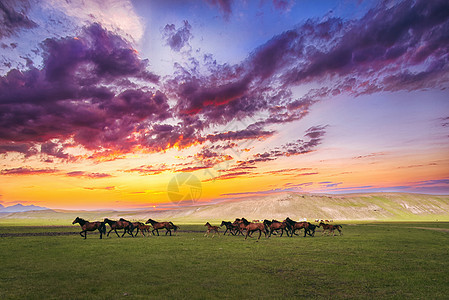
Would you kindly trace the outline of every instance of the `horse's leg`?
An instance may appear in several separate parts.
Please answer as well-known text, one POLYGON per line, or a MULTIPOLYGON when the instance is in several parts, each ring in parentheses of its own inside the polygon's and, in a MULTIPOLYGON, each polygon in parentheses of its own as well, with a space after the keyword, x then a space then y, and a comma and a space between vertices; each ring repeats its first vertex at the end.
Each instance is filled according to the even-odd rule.
POLYGON ((100 233, 100 239, 102 239, 102 234, 103 236, 101 229, 99 227, 98 229, 100 233))
POLYGON ((259 229, 258 228, 259 234, 258 241, 260 239, 262 231, 259 229))
POLYGON ((86 230, 82 231, 84 232, 84 239, 88 238, 87 237, 87 231, 86 230))
POLYGON ((110 232, 114 229, 111 228, 109 232, 107 233, 107 237, 109 237, 110 232))

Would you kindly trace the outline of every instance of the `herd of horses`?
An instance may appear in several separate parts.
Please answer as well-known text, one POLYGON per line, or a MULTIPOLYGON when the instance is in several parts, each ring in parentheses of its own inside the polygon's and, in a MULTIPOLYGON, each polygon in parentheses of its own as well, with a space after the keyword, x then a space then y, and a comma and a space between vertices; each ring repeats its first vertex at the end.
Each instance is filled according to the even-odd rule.
MULTIPOLYGON (((323 229, 322 234, 335 235, 336 230, 342 236, 342 225, 328 224, 321 220, 318 225, 305 221, 296 222, 288 217, 284 221, 270 220, 265 219, 263 222, 250 222, 244 218, 236 218, 234 222, 228 221, 222 221, 221 226, 212 226, 208 221, 205 225, 207 228, 205 236, 219 234, 220 227, 225 226, 226 229, 223 235, 240 235, 245 236, 245 240, 255 232, 259 233, 258 240, 264 232, 266 238, 280 233, 281 238, 284 233, 290 237, 297 235, 296 231, 304 230, 304 238, 308 235, 312 237, 315 235, 315 230, 320 227, 323 229)), ((166 229, 165 235, 169 234, 172 235, 172 229, 175 233, 179 227, 171 222, 158 222, 152 219, 148 219, 145 223, 139 222, 132 222, 122 218, 117 221, 106 218, 102 221, 90 222, 78 217, 71 223, 74 224, 78 223, 83 230, 79 233, 85 240, 87 237, 87 231, 92 231, 99 230, 101 240, 104 235, 108 236, 113 230, 119 238, 128 234, 133 237, 137 236, 140 231, 144 237, 146 233, 155 235, 155 231, 159 237, 159 229, 166 229), (124 229, 121 237, 117 231, 124 229), (107 229, 106 224, 111 228, 106 234, 107 229)))
POLYGON ((87 231, 93 231, 98 230, 100 233, 100 238, 101 240, 104 234, 108 236, 113 230, 118 237, 123 237, 126 233, 133 237, 138 236, 139 230, 144 237, 146 233, 150 234, 150 229, 153 236, 155 231, 159 237, 159 229, 166 229, 166 236, 168 233, 172 236, 172 229, 175 233, 179 227, 171 222, 158 222, 152 219, 148 219, 145 223, 139 222, 132 222, 125 219, 121 218, 117 221, 106 218, 102 221, 90 222, 79 217, 78 217, 71 223, 74 224, 78 223, 81 226, 82 230, 79 234, 86 239, 87 237, 87 231), (109 232, 106 234, 106 224, 108 224, 110 228, 109 232), (117 231, 123 229, 123 234, 120 236, 117 231), (136 230, 134 235, 134 230, 136 230), (151 227, 153 228, 151 231, 151 227))
MULTIPOLYGON (((338 231, 341 236, 342 234, 342 226, 334 224, 327 224, 321 221, 318 225, 305 221, 296 222, 288 217, 282 221, 265 219, 263 222, 250 222, 244 218, 236 218, 234 222, 226 221, 222 221, 220 227, 225 226, 226 229, 223 235, 240 235, 244 235, 246 239, 255 232, 259 233, 258 239, 260 239, 262 233, 264 233, 267 238, 274 234, 280 233, 281 238, 285 232, 287 236, 293 237, 294 235, 298 235, 296 232, 304 228, 304 238, 308 235, 312 237, 315 235, 315 230, 319 227, 323 228, 322 234, 331 234, 335 235, 335 231, 338 231)), ((204 236, 208 236, 211 230, 211 227, 215 227, 214 230, 218 234, 218 226, 211 226, 209 222, 204 225, 209 228, 204 236)))

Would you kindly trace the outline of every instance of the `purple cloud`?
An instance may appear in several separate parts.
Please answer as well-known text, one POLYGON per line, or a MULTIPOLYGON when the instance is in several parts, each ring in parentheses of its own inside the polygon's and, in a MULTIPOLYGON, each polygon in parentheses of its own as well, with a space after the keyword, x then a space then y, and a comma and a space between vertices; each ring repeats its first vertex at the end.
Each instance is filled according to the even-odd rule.
POLYGON ((51 174, 59 172, 57 169, 46 168, 44 169, 39 169, 28 167, 17 167, 19 168, 4 169, 0 171, 0 175, 34 175, 47 174, 51 174))
POLYGON ((26 14, 30 6, 28 0, 3 0, 0 4, 0 38, 13 35, 21 29, 30 29, 38 26, 37 24, 26 16, 26 14))
POLYGON ((189 41, 193 36, 191 33, 192 28, 188 21, 184 20, 183 26, 177 29, 174 24, 167 24, 163 29, 162 33, 167 45, 174 51, 178 52, 184 47, 189 45, 189 41))

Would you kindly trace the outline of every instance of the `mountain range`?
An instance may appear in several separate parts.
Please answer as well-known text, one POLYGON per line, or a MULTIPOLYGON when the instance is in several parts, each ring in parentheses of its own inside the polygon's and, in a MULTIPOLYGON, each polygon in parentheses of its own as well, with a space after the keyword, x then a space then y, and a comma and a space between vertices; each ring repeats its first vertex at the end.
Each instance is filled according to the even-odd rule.
POLYGON ((31 205, 23 205, 19 203, 18 204, 6 207, 0 204, 0 213, 10 213, 23 212, 34 211, 49 210, 49 208, 39 206, 31 205))

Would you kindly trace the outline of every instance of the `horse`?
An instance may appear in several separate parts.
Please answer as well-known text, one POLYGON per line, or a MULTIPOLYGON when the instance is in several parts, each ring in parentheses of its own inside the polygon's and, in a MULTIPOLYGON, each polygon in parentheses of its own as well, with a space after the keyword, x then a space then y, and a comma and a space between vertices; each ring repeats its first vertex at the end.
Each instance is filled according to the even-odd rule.
POLYGON ((90 222, 81 218, 77 217, 76 218, 72 223, 72 224, 76 224, 77 223, 81 226, 82 230, 79 234, 86 239, 87 237, 87 231, 94 231, 98 229, 100 233, 100 239, 102 239, 102 235, 107 233, 106 232, 106 227, 104 222, 97 221, 95 222, 90 222), (84 237, 83 235, 84 232, 84 237))
POLYGON ((267 236, 267 232, 264 224, 262 223, 251 223, 246 220, 247 219, 242 218, 242 222, 245 226, 246 230, 246 234, 245 239, 245 241, 250 233, 256 232, 254 231, 259 231, 259 235, 258 240, 260 239, 262 231, 265 235, 266 238, 267 236))
POLYGON ((133 233, 132 232, 134 228, 131 222, 128 221, 122 218, 118 221, 111 220, 107 218, 105 218, 104 221, 105 223, 109 224, 110 228, 111 228, 107 235, 108 237, 110 233, 110 232, 114 230, 114 231, 118 237, 120 237, 117 231, 117 229, 124 229, 124 231, 121 237, 122 237, 127 233, 134 237, 133 233))
POLYGON ((220 226, 220 227, 225 226, 226 226, 226 229, 223 235, 224 235, 229 231, 232 235, 236 235, 235 234, 233 231, 237 230, 237 229, 236 225, 235 225, 229 221, 222 221, 221 225, 220 226))
POLYGON ((281 222, 274 220, 270 221, 266 219, 265 219, 263 223, 268 231, 269 229, 268 237, 270 237, 274 231, 276 231, 281 230, 281 234, 280 236, 281 238, 285 230, 287 234, 288 237, 289 235, 287 228, 287 224, 285 221, 281 222))
POLYGON ((343 235, 342 230, 341 232, 342 227, 341 225, 337 225, 327 224, 323 222, 320 222, 319 227, 320 225, 323 229, 322 235, 324 235, 325 231, 327 230, 329 233, 329 235, 332 231, 333 235, 334 237, 335 235, 334 229, 335 231, 335 229, 339 231, 340 236, 343 235))
POLYGON ((145 224, 151 223, 151 224, 153 227, 152 233, 154 236, 154 231, 156 231, 158 236, 159 236, 159 234, 158 230, 161 229, 165 228, 166 230, 166 236, 169 232, 171 237, 172 234, 171 229, 172 229, 176 232, 179 227, 180 226, 175 225, 171 222, 158 222, 154 220, 150 219, 147 220, 145 224))
POLYGON ((215 232, 219 235, 219 227, 217 226, 213 226, 208 222, 203 226, 206 226, 208 228, 206 232, 205 236, 208 236, 211 231, 214 231, 212 238, 213 236, 214 238, 215 232))
POLYGON ((320 227, 320 225, 314 225, 316 224, 307 223, 309 224, 307 230, 308 228, 308 232, 307 234, 312 237, 314 237, 315 232, 316 228, 320 227))
POLYGON ((290 234, 291 238, 294 234, 297 235, 294 231, 304 229, 304 237, 306 237, 306 235, 308 232, 309 222, 298 222, 291 220, 288 216, 284 221, 289 225, 287 225, 291 232, 290 234))
POLYGON ((245 235, 243 233, 243 231, 247 229, 246 228, 247 225, 245 225, 251 223, 244 218, 236 218, 234 222, 232 223, 235 227, 236 228, 236 232, 237 236, 239 234, 245 235))
POLYGON ((143 224, 145 223, 139 222, 132 222, 133 227, 137 229, 135 236, 137 236, 139 232, 140 231, 143 236, 145 236, 145 232, 148 232, 151 236, 150 229, 151 227, 148 225, 143 224))

